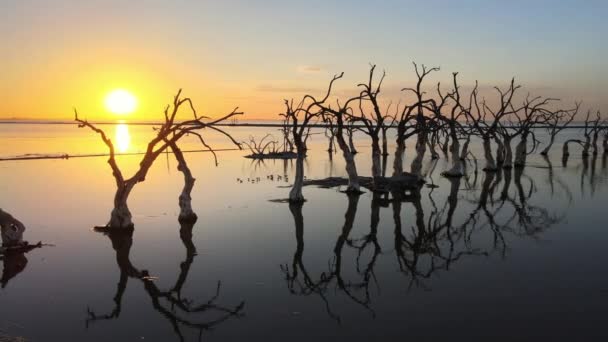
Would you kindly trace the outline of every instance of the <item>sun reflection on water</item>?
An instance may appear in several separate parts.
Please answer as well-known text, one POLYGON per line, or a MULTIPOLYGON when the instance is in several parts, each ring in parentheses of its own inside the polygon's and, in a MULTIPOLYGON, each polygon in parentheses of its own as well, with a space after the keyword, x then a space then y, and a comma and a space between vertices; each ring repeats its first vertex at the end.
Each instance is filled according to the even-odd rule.
POLYGON ((115 128, 115 135, 116 147, 119 153, 123 153, 128 151, 130 145, 131 139, 129 131, 128 125, 124 123, 118 123, 115 128))

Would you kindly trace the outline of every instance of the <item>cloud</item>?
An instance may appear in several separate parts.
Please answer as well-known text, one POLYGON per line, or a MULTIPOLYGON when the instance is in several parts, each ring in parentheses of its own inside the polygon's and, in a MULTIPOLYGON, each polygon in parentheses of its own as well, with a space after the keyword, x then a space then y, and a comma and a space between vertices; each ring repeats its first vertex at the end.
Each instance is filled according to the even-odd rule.
POLYGON ((308 65, 301 65, 297 67, 297 71, 301 73, 317 73, 322 71, 323 70, 322 68, 318 66, 308 65))
POLYGON ((308 93, 316 91, 318 91, 318 89, 302 87, 279 86, 275 86, 267 84, 263 84, 256 87, 256 91, 267 92, 290 93, 308 93))

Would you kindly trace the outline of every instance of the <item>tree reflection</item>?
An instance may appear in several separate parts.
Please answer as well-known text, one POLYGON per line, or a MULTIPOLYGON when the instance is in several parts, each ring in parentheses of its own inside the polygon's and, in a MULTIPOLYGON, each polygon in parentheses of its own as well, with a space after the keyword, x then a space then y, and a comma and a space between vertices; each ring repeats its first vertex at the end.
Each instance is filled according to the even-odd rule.
POLYGON ((190 269, 196 255, 196 248, 192 240, 192 231, 194 223, 181 223, 180 238, 186 250, 186 258, 180 265, 180 273, 174 285, 168 290, 159 290, 148 270, 141 270, 133 265, 130 259, 130 252, 133 241, 132 232, 120 231, 103 232, 111 239, 112 247, 116 253, 116 259, 120 272, 120 276, 114 300, 114 309, 108 314, 99 314, 88 308, 87 327, 94 321, 115 319, 119 317, 122 309, 121 302, 130 277, 141 281, 154 309, 160 313, 171 325, 180 342, 185 340, 181 327, 186 327, 198 330, 200 341, 203 331, 211 329, 230 318, 243 316, 244 301, 233 307, 223 306, 215 303, 220 295, 221 282, 217 283, 216 292, 210 299, 198 304, 193 300, 182 295, 182 289, 187 280, 190 269), (194 315, 203 314, 214 315, 212 319, 202 320, 189 317, 194 315))
MULTIPOLYGON (((370 286, 373 282, 379 287, 377 273, 386 257, 396 258, 399 270, 408 280, 408 290, 417 287, 430 290, 432 278, 439 273, 450 271, 454 264, 470 257, 489 256, 496 253, 503 258, 507 256, 508 243, 511 238, 539 238, 541 234, 564 218, 532 200, 538 189, 533 179, 525 174, 523 167, 482 174, 484 178, 478 180, 477 173, 460 178, 444 178, 450 188, 446 198, 432 187, 426 192, 407 192, 396 190, 389 193, 372 192, 370 230, 359 237, 351 237, 360 195, 348 195, 348 204, 342 229, 335 243, 329 269, 316 277, 307 269, 303 260, 304 250, 304 219, 301 205, 291 205, 290 209, 294 218, 296 233, 296 248, 291 266, 285 265, 281 267, 287 281, 287 286, 292 294, 305 296, 314 295, 321 298, 329 315, 340 322, 339 317, 331 307, 327 289, 333 283, 338 292, 373 314, 370 286), (380 221, 382 207, 391 207, 394 226, 391 252, 385 253, 378 236, 383 227, 380 221), (358 280, 347 280, 343 268, 349 263, 354 264, 358 280), (345 247, 354 249, 355 257, 350 261, 344 252, 345 247), (412 216, 404 216, 403 207, 411 208, 412 216)), ((553 173, 550 164, 548 177, 550 183, 556 182, 567 188, 553 173)))

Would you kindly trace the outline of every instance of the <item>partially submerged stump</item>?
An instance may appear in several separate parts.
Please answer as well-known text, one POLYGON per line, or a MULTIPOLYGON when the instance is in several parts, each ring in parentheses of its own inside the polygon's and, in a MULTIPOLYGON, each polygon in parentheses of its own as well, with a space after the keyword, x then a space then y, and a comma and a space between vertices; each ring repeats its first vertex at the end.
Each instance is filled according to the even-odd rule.
MULTIPOLYGON (((403 192, 407 191, 412 192, 417 192, 425 182, 417 176, 407 172, 404 172, 398 176, 384 177, 375 177, 377 178, 359 176, 358 179, 361 186, 371 191, 379 193, 399 192, 403 192)), ((338 177, 330 177, 323 179, 309 180, 305 180, 303 186, 317 186, 323 188, 332 188, 342 186, 347 186, 349 182, 348 178, 338 177)))
POLYGON ((245 158, 256 159, 293 159, 297 158, 297 153, 289 151, 285 151, 283 152, 276 152, 256 153, 250 154, 245 156, 245 158))

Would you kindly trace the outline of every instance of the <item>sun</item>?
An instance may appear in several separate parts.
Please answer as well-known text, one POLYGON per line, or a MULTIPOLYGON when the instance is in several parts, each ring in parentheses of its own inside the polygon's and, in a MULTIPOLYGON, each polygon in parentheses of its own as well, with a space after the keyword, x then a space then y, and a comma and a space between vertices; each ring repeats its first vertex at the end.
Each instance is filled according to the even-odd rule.
POLYGON ((120 115, 130 114, 136 109, 137 105, 137 100, 135 96, 127 90, 121 89, 117 89, 112 91, 106 96, 105 101, 105 105, 108 111, 115 114, 120 115))

